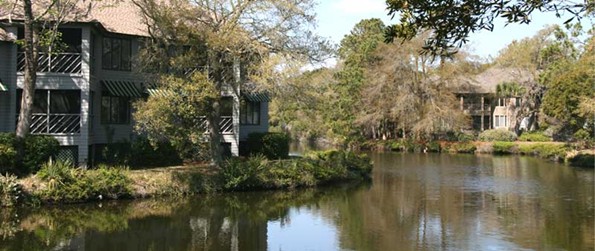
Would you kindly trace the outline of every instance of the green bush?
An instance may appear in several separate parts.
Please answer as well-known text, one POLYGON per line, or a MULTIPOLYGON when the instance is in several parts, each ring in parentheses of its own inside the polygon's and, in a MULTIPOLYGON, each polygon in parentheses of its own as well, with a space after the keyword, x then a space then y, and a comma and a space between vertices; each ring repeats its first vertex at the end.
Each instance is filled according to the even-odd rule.
POLYGON ((515 143, 511 142, 507 142, 497 141, 492 144, 493 153, 496 154, 510 154, 515 153, 519 150, 518 149, 515 143))
POLYGON ((167 141, 158 142, 154 145, 145 137, 139 137, 130 142, 125 140, 109 144, 102 150, 101 155, 102 158, 98 162, 106 164, 117 165, 127 165, 136 168, 148 167, 169 166, 182 164, 182 160, 180 156, 173 146, 167 141))
POLYGON ((154 147, 147 138, 142 137, 134 140, 131 145, 128 165, 135 167, 169 166, 182 164, 182 160, 176 150, 169 142, 165 141, 157 142, 154 147))
MULTIPOLYGON (((6 154, 0 158, 0 167, 6 168, 6 171, 11 170, 20 175, 24 175, 37 172, 43 163, 47 161, 58 152, 60 148, 59 142, 54 138, 50 136, 40 135, 27 135, 24 140, 24 155, 21 163, 16 163, 14 157, 16 157, 16 152, 6 154), (8 158, 13 155, 12 159, 8 158)), ((4 150, 11 152, 13 152, 8 149, 17 150, 17 145, 16 135, 13 133, 0 133, 0 145, 4 146, 4 150)))
POLYGON ((519 146, 519 151, 521 154, 537 156, 544 158, 556 160, 560 160, 565 157, 568 150, 567 146, 559 144, 527 144, 519 146))
POLYGON ((473 141, 475 138, 476 137, 472 134, 463 132, 459 132, 449 131, 451 132, 447 132, 444 138, 444 140, 449 141, 461 141, 459 142, 473 141))
POLYGON ((18 181, 16 176, 8 174, 4 175, 0 173, 0 207, 8 207, 16 205, 21 198, 22 200, 22 189, 21 185, 16 181, 18 181))
POLYGON ((255 155, 263 155, 269 159, 284 159, 288 157, 289 151, 289 143, 290 139, 288 135, 284 133, 252 133, 248 135, 247 142, 247 148, 243 149, 242 155, 248 156, 255 155))
POLYGON ((471 142, 450 142, 444 145, 444 150, 448 152, 455 153, 474 153, 476 149, 476 146, 471 142))
POLYGON ((589 154, 577 154, 576 156, 572 157, 569 159, 569 163, 574 166, 585 167, 591 167, 591 168, 595 167, 595 155, 589 154))
POLYGON ((508 129, 493 129, 489 130, 486 130, 480 133, 478 137, 480 141, 503 141, 508 142, 515 141, 517 137, 515 133, 507 130, 508 129))
POLYGON ((11 172, 12 174, 15 163, 16 152, 14 149, 11 145, 8 145, 0 144, 0 174, 11 172))
POLYGON ((309 153, 306 157, 293 159, 281 160, 268 160, 263 156, 259 155, 250 157, 246 160, 241 160, 236 158, 228 160, 223 166, 219 176, 223 189, 228 190, 250 190, 259 189, 282 188, 308 187, 344 179, 355 179, 369 176, 372 168, 369 157, 362 155, 357 155, 351 152, 335 151, 309 153))
POLYGON ((77 168, 73 168, 71 163, 59 161, 44 164, 37 175, 41 180, 47 183, 46 188, 37 191, 37 195, 44 201, 65 203, 107 199, 114 199, 131 195, 131 181, 128 177, 126 168, 120 167, 110 167, 101 165, 96 169, 92 170, 88 170, 77 168))
POLYGON ((539 142, 548 142, 552 140, 550 137, 546 136, 543 132, 537 131, 533 132, 525 132, 517 139, 520 141, 539 142))

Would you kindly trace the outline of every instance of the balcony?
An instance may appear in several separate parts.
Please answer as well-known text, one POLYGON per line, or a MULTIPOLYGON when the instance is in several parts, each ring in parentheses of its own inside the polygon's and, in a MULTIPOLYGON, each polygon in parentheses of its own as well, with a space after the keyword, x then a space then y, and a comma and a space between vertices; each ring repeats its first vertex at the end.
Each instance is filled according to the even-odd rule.
MULTIPOLYGON (((39 53, 38 66, 38 72, 47 73, 81 74, 82 72, 82 57, 80 53, 55 53, 51 54, 45 53, 39 53)), ((25 59, 24 52, 19 52, 17 55, 17 72, 23 72, 25 67, 25 59)))
POLYGON ((75 134, 80 133, 80 124, 81 114, 53 114, 33 113, 30 126, 30 132, 33 134, 75 134))
POLYGON ((485 115, 489 115, 491 110, 491 109, 490 105, 486 104, 483 106, 483 110, 481 104, 476 104, 472 103, 470 104, 465 104, 463 108, 463 110, 465 114, 474 115, 482 115, 482 113, 485 115))
MULTIPOLYGON (((234 130, 233 129, 233 117, 231 116, 221 116, 219 123, 220 133, 223 134, 233 134, 234 130)), ((200 120, 201 127, 204 128, 205 132, 208 130, 207 124, 208 122, 206 118, 203 116, 200 120)))

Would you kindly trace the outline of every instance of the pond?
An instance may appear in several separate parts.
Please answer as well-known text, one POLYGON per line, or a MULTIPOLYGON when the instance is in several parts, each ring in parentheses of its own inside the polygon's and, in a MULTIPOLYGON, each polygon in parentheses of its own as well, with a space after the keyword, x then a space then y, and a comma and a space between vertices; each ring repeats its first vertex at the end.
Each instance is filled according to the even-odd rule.
POLYGON ((375 165, 372 181, 293 191, 236 193, 179 198, 108 202, 17 211, 5 209, 0 213, 0 250, 326 250, 591 250, 595 249, 594 208, 594 169, 578 169, 533 158, 514 156, 379 153, 371 155, 375 165))

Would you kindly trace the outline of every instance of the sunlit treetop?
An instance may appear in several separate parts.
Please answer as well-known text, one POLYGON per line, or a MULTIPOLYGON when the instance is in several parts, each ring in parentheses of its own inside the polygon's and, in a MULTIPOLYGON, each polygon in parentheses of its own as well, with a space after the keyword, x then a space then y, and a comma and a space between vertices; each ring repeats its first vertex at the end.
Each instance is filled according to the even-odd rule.
POLYGON ((422 31, 427 30, 433 31, 433 35, 425 41, 424 52, 436 55, 452 55, 459 48, 468 41, 469 34, 481 30, 493 31, 495 18, 503 18, 507 24, 514 23, 527 24, 531 22, 531 14, 535 12, 552 12, 558 17, 569 16, 565 23, 582 20, 581 18, 595 16, 595 0, 570 1, 558 0, 523 0, 519 1, 503 0, 473 0, 469 1, 455 0, 386 0, 388 14, 394 18, 398 16, 399 23, 388 26, 385 34, 387 42, 391 42, 396 38, 409 40, 422 31))

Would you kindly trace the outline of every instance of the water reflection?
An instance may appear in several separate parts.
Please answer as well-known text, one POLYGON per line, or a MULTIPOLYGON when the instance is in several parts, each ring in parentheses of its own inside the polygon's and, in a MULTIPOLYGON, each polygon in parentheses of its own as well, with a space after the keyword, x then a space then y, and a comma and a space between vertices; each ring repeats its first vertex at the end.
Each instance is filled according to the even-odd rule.
POLYGON ((386 154, 374 154, 375 167, 372 183, 351 184, 290 192, 263 192, 202 196, 182 199, 115 202, 64 207, 51 207, 28 211, 3 210, 0 214, 0 250, 284 250, 545 250, 594 250, 594 170, 581 170, 550 163, 533 158, 435 154, 386 154))

